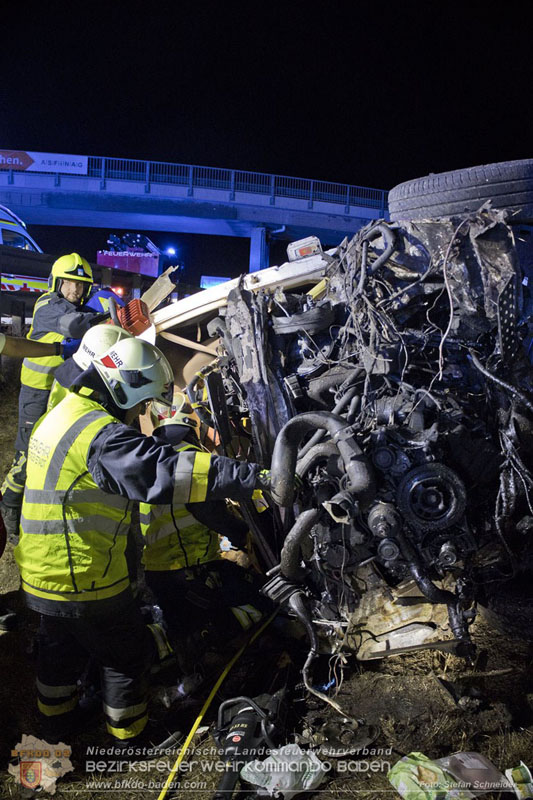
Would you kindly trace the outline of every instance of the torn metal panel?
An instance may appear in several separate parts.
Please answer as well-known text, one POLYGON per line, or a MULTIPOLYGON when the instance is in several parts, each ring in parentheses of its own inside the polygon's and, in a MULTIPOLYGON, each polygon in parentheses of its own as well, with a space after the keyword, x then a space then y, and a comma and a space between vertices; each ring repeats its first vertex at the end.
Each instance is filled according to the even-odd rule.
POLYGON ((269 464, 275 439, 281 428, 293 413, 275 372, 276 360, 272 358, 268 343, 266 298, 263 292, 255 295, 244 288, 242 279, 238 286, 228 296, 226 317, 228 334, 231 338, 235 364, 241 385, 244 390, 252 428, 257 445, 258 457, 261 463, 269 464))
POLYGON ((154 312, 151 318, 158 332, 205 319, 220 309, 226 307, 228 297, 231 291, 236 288, 242 279, 245 290, 258 291, 262 289, 274 289, 278 286, 289 288, 295 288, 304 284, 317 282, 322 278, 331 258, 327 252, 318 255, 266 269, 217 285, 198 293, 174 302, 154 312))

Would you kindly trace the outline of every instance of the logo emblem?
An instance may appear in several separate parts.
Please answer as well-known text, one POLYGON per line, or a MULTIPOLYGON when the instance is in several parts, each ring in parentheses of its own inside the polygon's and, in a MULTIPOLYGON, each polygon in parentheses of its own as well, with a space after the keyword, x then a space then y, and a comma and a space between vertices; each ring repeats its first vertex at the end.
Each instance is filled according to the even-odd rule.
POLYGON ((119 368, 123 365, 123 361, 114 350, 109 353, 103 358, 101 359, 101 363, 105 366, 109 368, 119 368))
POLYGON ((40 761, 20 761, 20 781, 22 786, 32 789, 35 789, 41 783, 41 777, 42 765, 40 761))

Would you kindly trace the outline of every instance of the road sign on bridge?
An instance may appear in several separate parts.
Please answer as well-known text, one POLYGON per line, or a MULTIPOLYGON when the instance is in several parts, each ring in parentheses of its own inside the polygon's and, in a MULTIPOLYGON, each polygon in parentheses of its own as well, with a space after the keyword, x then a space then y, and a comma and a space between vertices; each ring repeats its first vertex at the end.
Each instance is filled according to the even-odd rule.
POLYGON ((31 151, 0 150, 0 169, 6 169, 19 171, 86 175, 88 168, 88 156, 43 153, 31 151))

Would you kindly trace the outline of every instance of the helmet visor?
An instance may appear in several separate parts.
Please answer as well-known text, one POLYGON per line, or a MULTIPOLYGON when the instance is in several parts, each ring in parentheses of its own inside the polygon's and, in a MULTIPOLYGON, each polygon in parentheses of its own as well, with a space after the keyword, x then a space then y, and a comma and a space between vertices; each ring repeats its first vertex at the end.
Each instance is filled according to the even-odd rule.
MULTIPOLYGON (((143 386, 153 385, 153 381, 145 376, 141 370, 119 370, 120 376, 123 382, 128 384, 133 389, 142 389, 143 386)), ((157 399, 167 405, 172 406, 174 388, 172 376, 170 376, 169 381, 165 383, 157 394, 157 399)))
POLYGON ((162 391, 158 396, 158 400, 169 406, 172 406, 174 390, 174 386, 173 381, 171 381, 165 385, 162 391))

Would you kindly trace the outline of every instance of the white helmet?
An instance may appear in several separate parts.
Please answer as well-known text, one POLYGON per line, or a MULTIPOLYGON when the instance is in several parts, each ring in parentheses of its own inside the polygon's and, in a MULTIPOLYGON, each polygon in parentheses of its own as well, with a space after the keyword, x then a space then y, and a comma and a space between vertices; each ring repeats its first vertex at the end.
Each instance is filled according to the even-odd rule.
POLYGON ((78 349, 72 356, 77 365, 83 370, 88 369, 94 359, 103 354, 119 341, 126 338, 130 338, 133 336, 123 328, 119 326, 102 323, 90 328, 84 335, 78 349))
POLYGON ((93 363, 102 378, 114 401, 118 407, 125 409, 134 407, 138 403, 150 399, 154 399, 171 406, 173 396, 173 372, 166 358, 158 348, 146 341, 133 337, 120 340, 105 353, 94 358, 93 363))
POLYGON ((193 409, 187 396, 183 392, 175 391, 171 408, 156 401, 152 402, 150 409, 150 415, 152 423, 156 426, 168 424, 173 424, 186 426, 192 429, 198 434, 200 427, 200 422, 193 409))

